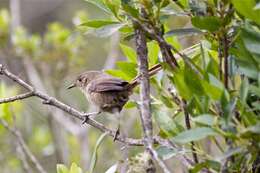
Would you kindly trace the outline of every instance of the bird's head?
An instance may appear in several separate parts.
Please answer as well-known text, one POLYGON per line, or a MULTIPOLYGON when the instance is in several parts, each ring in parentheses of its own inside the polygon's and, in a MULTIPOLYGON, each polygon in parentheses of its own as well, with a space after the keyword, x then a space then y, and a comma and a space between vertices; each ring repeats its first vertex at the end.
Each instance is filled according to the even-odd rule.
POLYGON ((73 83, 68 87, 66 88, 68 89, 75 88, 73 87, 85 88, 88 84, 90 82, 94 79, 95 79, 99 76, 105 73, 101 72, 102 71, 87 71, 79 75, 73 83))

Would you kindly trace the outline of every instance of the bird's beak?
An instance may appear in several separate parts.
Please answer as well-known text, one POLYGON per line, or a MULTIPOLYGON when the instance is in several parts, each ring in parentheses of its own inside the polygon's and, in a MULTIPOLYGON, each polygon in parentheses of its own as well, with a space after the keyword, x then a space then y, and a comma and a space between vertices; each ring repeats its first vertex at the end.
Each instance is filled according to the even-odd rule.
POLYGON ((72 84, 71 85, 66 88, 69 89, 76 87, 76 84, 74 83, 72 84))

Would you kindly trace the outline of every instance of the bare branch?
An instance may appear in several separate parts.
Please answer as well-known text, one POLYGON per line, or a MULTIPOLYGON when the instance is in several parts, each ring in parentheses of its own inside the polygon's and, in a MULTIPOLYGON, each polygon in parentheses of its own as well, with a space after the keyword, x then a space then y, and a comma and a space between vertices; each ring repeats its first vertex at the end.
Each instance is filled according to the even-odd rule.
POLYGON ((21 134, 17 129, 11 128, 5 120, 1 119, 0 120, 0 124, 12 134, 16 137, 22 149, 27 156, 35 166, 38 172, 41 173, 47 173, 43 168, 39 162, 36 158, 32 153, 26 144, 24 140, 21 135, 21 134))
POLYGON ((31 97, 34 95, 33 92, 29 92, 22 94, 7 98, 1 99, 0 100, 0 104, 5 103, 14 102, 14 101, 26 99, 26 98, 31 97))
POLYGON ((23 166, 24 171, 27 173, 32 173, 32 171, 28 162, 26 158, 26 155, 24 151, 20 145, 18 141, 17 143, 17 147, 16 151, 17 149, 17 154, 21 161, 23 166))
MULTIPOLYGON (((163 161, 161 160, 156 152, 153 148, 153 128, 152 123, 151 108, 150 101, 151 103, 150 94, 150 85, 149 81, 148 62, 148 52, 145 34, 143 30, 140 29, 138 25, 134 22, 135 30, 135 37, 137 53, 138 58, 139 62, 139 73, 141 82, 140 83, 140 95, 141 103, 140 107, 141 115, 141 120, 144 133, 144 144, 146 149, 149 153, 150 154, 152 159, 156 161, 165 173, 170 173, 169 169, 167 167, 163 161)), ((155 172, 155 169, 152 169, 151 172, 155 172)))

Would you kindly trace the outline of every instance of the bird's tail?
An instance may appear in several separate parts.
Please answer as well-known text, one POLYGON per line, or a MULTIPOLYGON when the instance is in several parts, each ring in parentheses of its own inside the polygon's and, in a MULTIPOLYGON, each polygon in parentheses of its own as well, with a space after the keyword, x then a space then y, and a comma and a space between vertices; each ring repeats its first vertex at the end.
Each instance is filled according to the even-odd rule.
MULTIPOLYGON (((162 68, 161 64, 157 64, 153 66, 148 70, 149 78, 156 74, 157 73, 161 70, 162 70, 162 68)), ((131 90, 136 87, 136 86, 140 84, 140 80, 141 76, 139 75, 138 75, 129 83, 128 88, 129 86, 129 90, 131 90)))

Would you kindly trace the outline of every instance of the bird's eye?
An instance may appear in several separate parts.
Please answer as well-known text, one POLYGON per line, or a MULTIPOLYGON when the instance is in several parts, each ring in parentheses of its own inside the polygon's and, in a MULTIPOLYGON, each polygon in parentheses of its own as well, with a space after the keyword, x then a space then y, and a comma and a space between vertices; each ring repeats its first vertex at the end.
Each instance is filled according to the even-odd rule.
POLYGON ((80 78, 77 80, 80 82, 83 80, 80 78))

